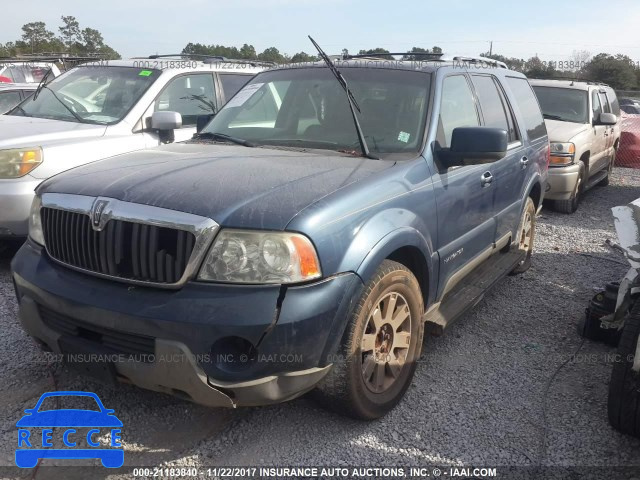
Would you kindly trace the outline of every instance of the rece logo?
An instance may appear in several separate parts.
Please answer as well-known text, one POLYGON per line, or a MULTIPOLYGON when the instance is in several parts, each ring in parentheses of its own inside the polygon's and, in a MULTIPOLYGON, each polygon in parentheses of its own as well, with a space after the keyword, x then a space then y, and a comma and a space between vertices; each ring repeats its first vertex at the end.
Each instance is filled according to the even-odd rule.
POLYGON ((45 392, 40 398, 34 408, 25 410, 26 415, 17 422, 18 432, 18 446, 15 452, 15 464, 21 468, 34 468, 40 459, 100 459, 103 466, 109 468, 118 468, 124 464, 124 451, 120 441, 122 422, 114 415, 114 410, 105 408, 96 393, 76 391, 45 392), (81 400, 92 408, 52 409, 46 408, 51 401, 60 401, 61 399, 72 400, 81 400), (107 445, 100 444, 99 436, 106 434, 100 428, 109 428, 107 445), (54 448, 54 440, 61 440, 65 448, 54 448), (62 437, 54 438, 53 428, 60 429, 62 437))

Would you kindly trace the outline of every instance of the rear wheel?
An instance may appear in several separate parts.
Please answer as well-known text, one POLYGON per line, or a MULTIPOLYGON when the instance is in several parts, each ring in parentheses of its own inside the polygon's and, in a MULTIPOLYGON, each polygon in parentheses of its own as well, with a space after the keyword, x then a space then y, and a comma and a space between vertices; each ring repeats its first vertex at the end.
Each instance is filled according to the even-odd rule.
POLYGON ((569 214, 574 213, 577 209, 579 205, 580 200, 583 189, 584 177, 585 177, 584 168, 581 168, 579 174, 574 191, 569 199, 565 200, 556 200, 554 203, 554 207, 556 211, 569 214))
POLYGON ((531 265, 531 258, 533 249, 535 234, 535 218, 536 210, 535 205, 532 199, 529 196, 526 201, 522 216, 519 225, 516 241, 517 248, 524 254, 524 258, 514 269, 511 273, 513 275, 523 273, 529 269, 531 265))
POLYGON ((616 151, 614 150, 608 166, 607 169, 607 176, 597 184, 600 186, 608 186, 610 182, 610 177, 613 170, 613 168, 615 164, 616 155, 616 151))
POLYGON ((314 393, 319 402, 338 412, 355 418, 369 420, 379 418, 391 410, 401 399, 411 383, 422 346, 424 327, 422 317, 424 309, 420 286, 414 275, 403 265, 386 259, 368 283, 346 328, 338 355, 331 371, 314 393))
POLYGON ((625 324, 621 337, 609 387, 608 412, 610 424, 616 429, 622 432, 640 438, 640 372, 633 371, 633 367, 640 333, 640 300, 637 300, 635 306, 625 319, 625 324))

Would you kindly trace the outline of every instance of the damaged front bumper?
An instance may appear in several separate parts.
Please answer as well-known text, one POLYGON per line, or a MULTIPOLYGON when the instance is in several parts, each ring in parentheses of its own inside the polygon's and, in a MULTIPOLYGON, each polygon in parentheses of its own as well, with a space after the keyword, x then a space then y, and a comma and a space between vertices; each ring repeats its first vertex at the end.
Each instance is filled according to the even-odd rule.
POLYGON ((28 333, 57 353, 69 354, 68 345, 81 344, 83 354, 111 354, 108 367, 113 370, 115 380, 189 399, 200 404, 216 407, 254 406, 276 403, 292 399, 312 389, 331 369, 331 353, 336 350, 349 314, 362 283, 358 275, 347 273, 311 284, 292 287, 264 286, 205 285, 193 282, 176 291, 137 287, 88 276, 54 264, 38 246, 28 242, 17 254, 12 264, 21 323, 28 333))

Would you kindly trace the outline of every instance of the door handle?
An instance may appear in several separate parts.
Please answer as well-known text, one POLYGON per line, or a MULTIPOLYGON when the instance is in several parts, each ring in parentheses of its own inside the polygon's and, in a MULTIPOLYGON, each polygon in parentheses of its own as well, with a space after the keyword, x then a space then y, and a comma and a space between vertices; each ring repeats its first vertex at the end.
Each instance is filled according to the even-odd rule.
POLYGON ((528 157, 524 156, 520 159, 520 163, 522 167, 523 168, 524 168, 528 165, 529 161, 528 157))
POLYGON ((481 183, 483 187, 487 187, 490 186, 493 180, 493 176, 492 176, 491 172, 487 171, 481 177, 481 183))

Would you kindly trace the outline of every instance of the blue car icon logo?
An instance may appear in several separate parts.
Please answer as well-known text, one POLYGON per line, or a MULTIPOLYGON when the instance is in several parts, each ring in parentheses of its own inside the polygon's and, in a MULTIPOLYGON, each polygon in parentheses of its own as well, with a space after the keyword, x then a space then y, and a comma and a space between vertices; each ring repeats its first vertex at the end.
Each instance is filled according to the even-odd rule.
POLYGON ((45 392, 40 398, 34 408, 25 410, 26 414, 17 422, 18 432, 18 447, 15 453, 16 466, 23 468, 34 468, 40 459, 100 459, 103 466, 109 468, 118 468, 124 464, 124 453, 120 440, 122 423, 114 414, 114 410, 106 409, 95 393, 76 391, 45 392), (43 409, 43 402, 51 397, 59 401, 56 397, 89 397, 82 400, 94 400, 98 409, 43 409), (53 428, 63 430, 62 438, 65 448, 53 448, 53 428), (110 428, 108 448, 97 440, 101 433, 100 428, 110 428), (39 435, 32 429, 40 429, 39 435), (86 447, 79 445, 86 443, 86 447))

